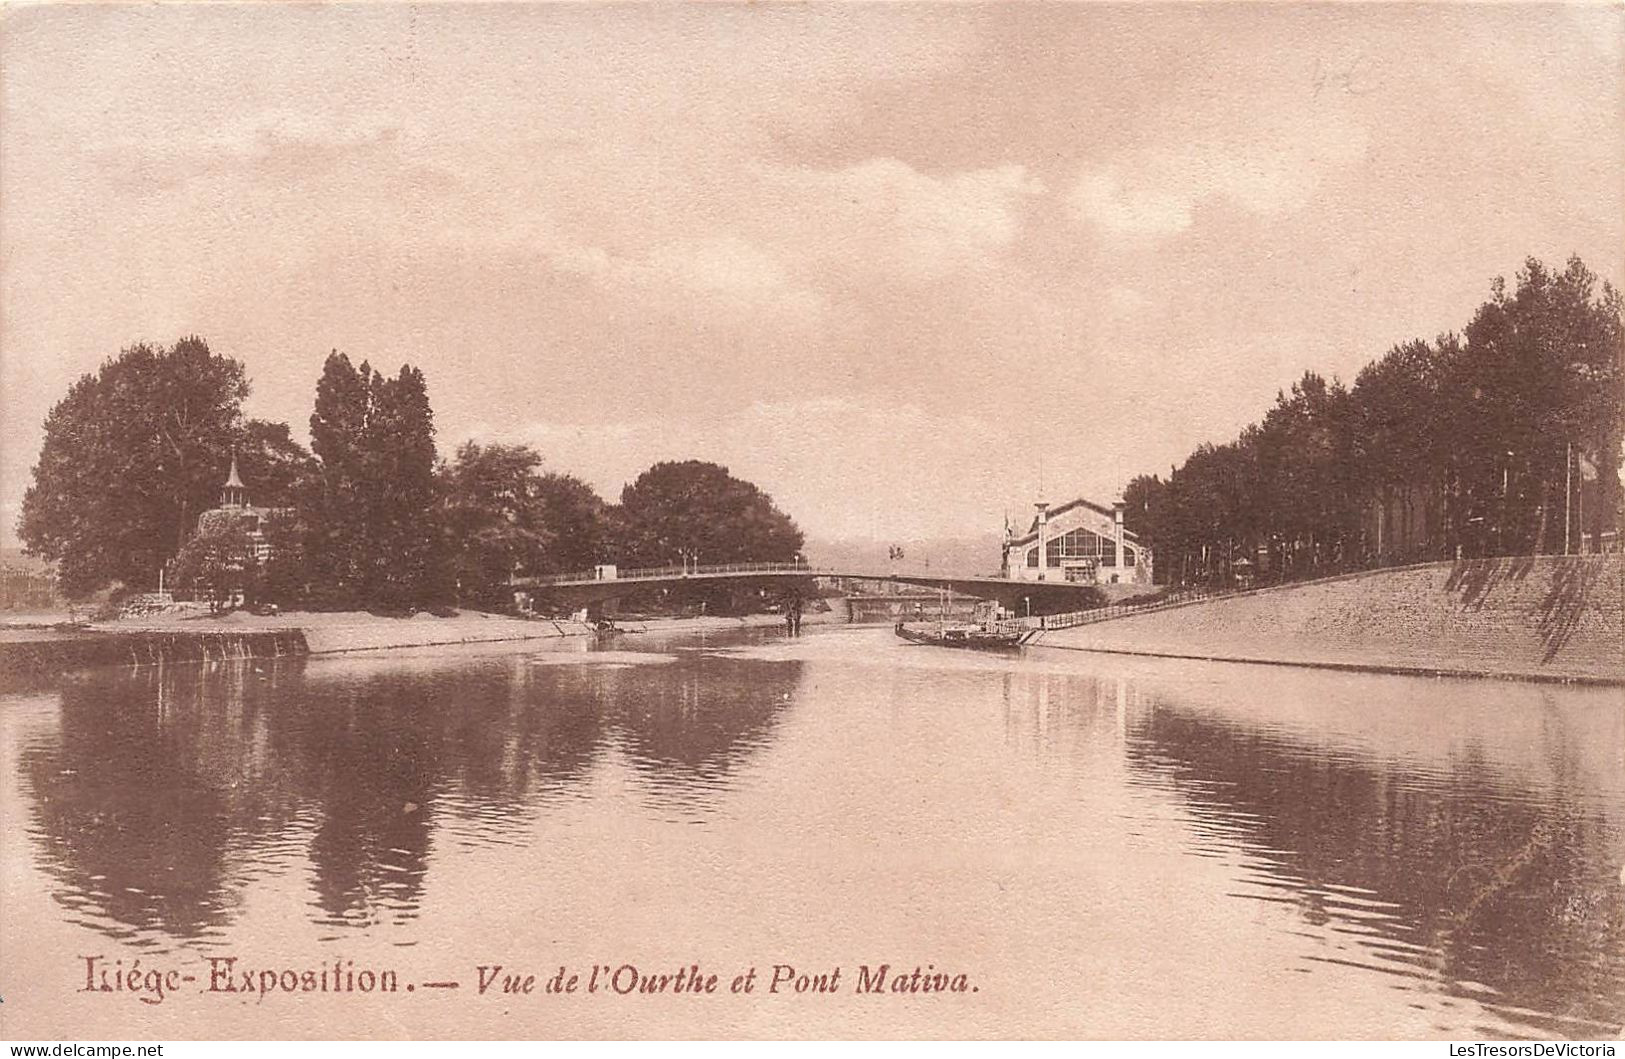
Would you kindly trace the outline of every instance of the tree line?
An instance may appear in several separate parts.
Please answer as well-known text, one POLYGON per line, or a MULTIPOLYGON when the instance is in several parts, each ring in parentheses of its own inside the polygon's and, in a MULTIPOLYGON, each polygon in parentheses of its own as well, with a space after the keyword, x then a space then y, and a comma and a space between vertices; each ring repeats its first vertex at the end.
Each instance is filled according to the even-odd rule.
POLYGON ((28 552, 57 563, 58 584, 69 598, 82 598, 111 585, 144 590, 156 587, 162 570, 169 587, 218 598, 226 587, 241 588, 249 601, 302 607, 401 610, 459 604, 506 609, 513 605, 512 578, 582 570, 604 561, 633 566, 792 560, 800 555, 804 535, 764 491, 715 464, 694 460, 656 463, 623 489, 618 503, 607 503, 579 478, 545 468, 544 457, 530 446, 466 442, 447 459, 438 454, 426 376, 409 363, 390 376, 335 351, 327 358, 315 390, 307 451, 286 424, 244 418, 241 407, 251 388, 244 366, 193 335, 166 348, 140 344, 128 348, 77 380, 47 417, 43 445, 17 528, 28 552), (247 515, 218 505, 231 460, 235 459, 254 511, 247 515))
POLYGON ((1202 445, 1167 476, 1136 476, 1125 489, 1125 524, 1155 548, 1159 579, 1177 583, 1227 581, 1243 574, 1282 578, 1315 576, 1376 565, 1478 556, 1567 552, 1617 546, 1622 517, 1621 461, 1625 367, 1620 293, 1572 257, 1561 272, 1530 258, 1510 291, 1502 278, 1462 332, 1399 344, 1360 371, 1351 387, 1309 371, 1233 442, 1202 445))

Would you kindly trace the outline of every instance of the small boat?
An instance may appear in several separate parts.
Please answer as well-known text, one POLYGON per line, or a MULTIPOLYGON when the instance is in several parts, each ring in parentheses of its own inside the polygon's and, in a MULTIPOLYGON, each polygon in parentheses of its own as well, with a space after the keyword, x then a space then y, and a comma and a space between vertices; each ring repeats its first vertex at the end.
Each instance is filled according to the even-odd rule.
POLYGON ((951 624, 940 623, 924 628, 911 628, 903 622, 897 622, 894 628, 895 634, 909 642, 940 646, 987 650, 1006 650, 1019 648, 1022 634, 1020 630, 1005 631, 981 625, 951 624))

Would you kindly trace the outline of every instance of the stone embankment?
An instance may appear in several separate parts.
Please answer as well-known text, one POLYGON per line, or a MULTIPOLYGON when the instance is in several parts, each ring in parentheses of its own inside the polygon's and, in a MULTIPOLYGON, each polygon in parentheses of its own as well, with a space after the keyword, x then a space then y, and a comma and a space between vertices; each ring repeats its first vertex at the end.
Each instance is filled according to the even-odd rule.
POLYGON ((1459 676, 1481 676, 1625 685, 1625 555, 1519 557, 1446 562, 1342 576, 1150 610, 1092 624, 1037 633, 1028 641, 1032 646, 1171 657, 1459 676))
POLYGON ((466 611, 443 619, 424 614, 410 618, 385 618, 363 613, 293 613, 270 617, 236 613, 217 618, 165 616, 117 620, 74 632, 19 630, 0 638, 0 676, 36 676, 98 665, 148 665, 510 641, 592 635, 594 628, 586 623, 506 617, 466 611))
MULTIPOLYGON (((149 665, 307 654, 318 655, 403 648, 435 647, 595 635, 594 625, 563 619, 523 618, 466 611, 445 619, 422 614, 409 618, 387 618, 359 612, 305 613, 259 616, 236 612, 222 617, 160 616, 117 620, 79 631, 15 630, 0 636, 0 676, 35 677, 98 665, 149 665)), ((618 629, 633 633, 681 633, 783 625, 782 615, 763 614, 740 617, 696 617, 616 619, 618 629)), ((835 619, 833 611, 805 614, 804 624, 825 624, 835 619)))
POLYGON ((87 632, 50 637, 38 637, 0 642, 0 675, 34 676, 104 665, 140 666, 286 656, 307 654, 307 642, 299 629, 249 630, 214 630, 173 631, 149 630, 112 633, 87 632))

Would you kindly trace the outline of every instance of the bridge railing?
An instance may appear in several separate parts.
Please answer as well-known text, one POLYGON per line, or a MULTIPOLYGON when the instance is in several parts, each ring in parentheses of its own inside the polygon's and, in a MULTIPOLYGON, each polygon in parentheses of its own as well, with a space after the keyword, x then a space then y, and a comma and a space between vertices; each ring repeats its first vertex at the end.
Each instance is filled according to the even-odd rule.
POLYGON ((1332 574, 1321 577, 1275 581, 1261 584, 1235 585, 1213 588, 1189 587, 1171 591, 1161 598, 1143 603, 1111 606, 1082 611, 1047 615, 1039 628, 1046 630, 1068 628, 1135 614, 1225 598, 1286 591, 1315 585, 1432 567, 1449 567, 1458 561, 1438 560, 1405 565, 1375 567, 1332 574))
POLYGON ((789 562, 760 562, 702 565, 683 565, 621 570, 612 578, 600 578, 596 570, 589 570, 525 579, 531 584, 538 586, 604 581, 630 581, 664 579, 675 577, 741 573, 768 573, 801 572, 816 574, 821 571, 803 561, 789 562))

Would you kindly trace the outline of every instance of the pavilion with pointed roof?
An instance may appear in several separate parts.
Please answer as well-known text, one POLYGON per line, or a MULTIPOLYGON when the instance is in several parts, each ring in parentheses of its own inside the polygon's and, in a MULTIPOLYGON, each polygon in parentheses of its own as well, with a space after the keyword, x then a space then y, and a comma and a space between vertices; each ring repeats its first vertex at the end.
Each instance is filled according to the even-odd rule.
POLYGON ((197 529, 200 533, 221 528, 228 524, 240 525, 251 540, 255 559, 262 564, 270 557, 271 547, 265 530, 267 521, 276 509, 253 506, 249 501, 247 490, 239 471, 234 449, 227 478, 221 489, 220 499, 216 507, 206 510, 199 515, 197 529))

